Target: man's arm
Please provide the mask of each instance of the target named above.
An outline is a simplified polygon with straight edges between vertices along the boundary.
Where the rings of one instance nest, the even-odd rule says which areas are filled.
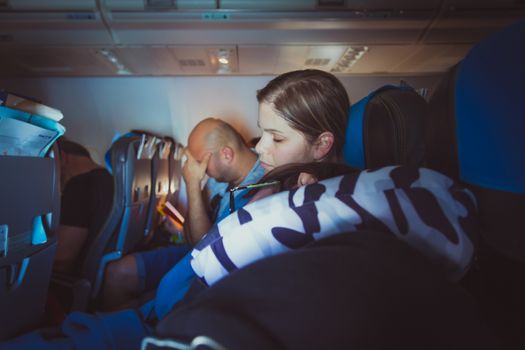
[[[53,269],[59,272],[69,272],[73,270],[76,260],[81,250],[88,235],[88,229],[83,227],[60,225],[57,231],[57,249]]]
[[[206,154],[203,160],[199,162],[193,157],[189,151],[186,151],[187,160],[182,170],[184,181],[185,179],[188,199],[188,217],[185,223],[185,228],[186,238],[189,244],[193,245],[200,241],[204,234],[208,232],[212,225],[211,221],[208,215],[208,201],[205,199],[201,190],[201,182],[205,175],[207,166],[212,153]]]

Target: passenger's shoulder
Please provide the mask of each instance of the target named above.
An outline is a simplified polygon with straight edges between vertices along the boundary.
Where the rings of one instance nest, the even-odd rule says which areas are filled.
[[[91,188],[94,186],[101,185],[105,186],[108,184],[113,184],[113,178],[106,169],[102,168],[97,168],[87,172],[74,177],[68,181],[66,187],[73,188],[77,188],[81,187],[85,189]]]
[[[210,193],[210,197],[212,197],[216,194],[223,194],[226,190],[228,187],[228,183],[223,182],[219,182],[214,179],[210,177],[207,181],[206,183],[206,187],[209,193]]]

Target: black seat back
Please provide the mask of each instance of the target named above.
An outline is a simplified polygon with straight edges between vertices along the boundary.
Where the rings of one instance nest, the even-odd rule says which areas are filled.
[[[56,246],[56,239],[51,232],[59,223],[60,193],[59,168],[55,156],[56,148],[44,157],[28,156],[0,156],[0,191],[1,195],[0,218],[0,339],[6,339],[37,325],[43,316]]]
[[[179,303],[156,327],[156,336],[179,341],[191,340],[198,336],[206,336],[223,346],[212,348],[243,349],[466,349],[498,349],[497,344],[478,314],[473,301],[458,286],[445,281],[428,261],[401,241],[386,233],[370,231],[357,231],[350,234],[342,234],[315,241],[306,247],[260,260],[234,272],[209,288],[202,290],[193,286],[183,302]],[[147,338],[142,345],[148,350],[156,347],[145,347],[152,340]]]

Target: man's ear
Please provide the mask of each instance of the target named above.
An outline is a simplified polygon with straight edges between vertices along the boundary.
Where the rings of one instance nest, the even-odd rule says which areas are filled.
[[[325,131],[319,135],[315,143],[314,142],[313,156],[316,161],[323,160],[321,159],[325,158],[330,151],[333,145],[334,141],[334,136],[330,131]]]
[[[225,161],[229,163],[230,162],[233,160],[234,152],[232,148],[228,146],[225,146],[220,150],[221,156]]]

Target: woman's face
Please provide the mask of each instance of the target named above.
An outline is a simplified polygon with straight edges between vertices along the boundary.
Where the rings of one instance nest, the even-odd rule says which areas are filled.
[[[273,104],[263,102],[259,104],[259,110],[258,125],[262,131],[262,135],[260,140],[256,146],[256,150],[259,155],[261,163],[266,172],[271,170],[276,167],[292,163],[304,163],[314,161],[313,152],[313,146],[308,143],[304,135],[300,132],[290,127],[286,121],[274,111]]]

